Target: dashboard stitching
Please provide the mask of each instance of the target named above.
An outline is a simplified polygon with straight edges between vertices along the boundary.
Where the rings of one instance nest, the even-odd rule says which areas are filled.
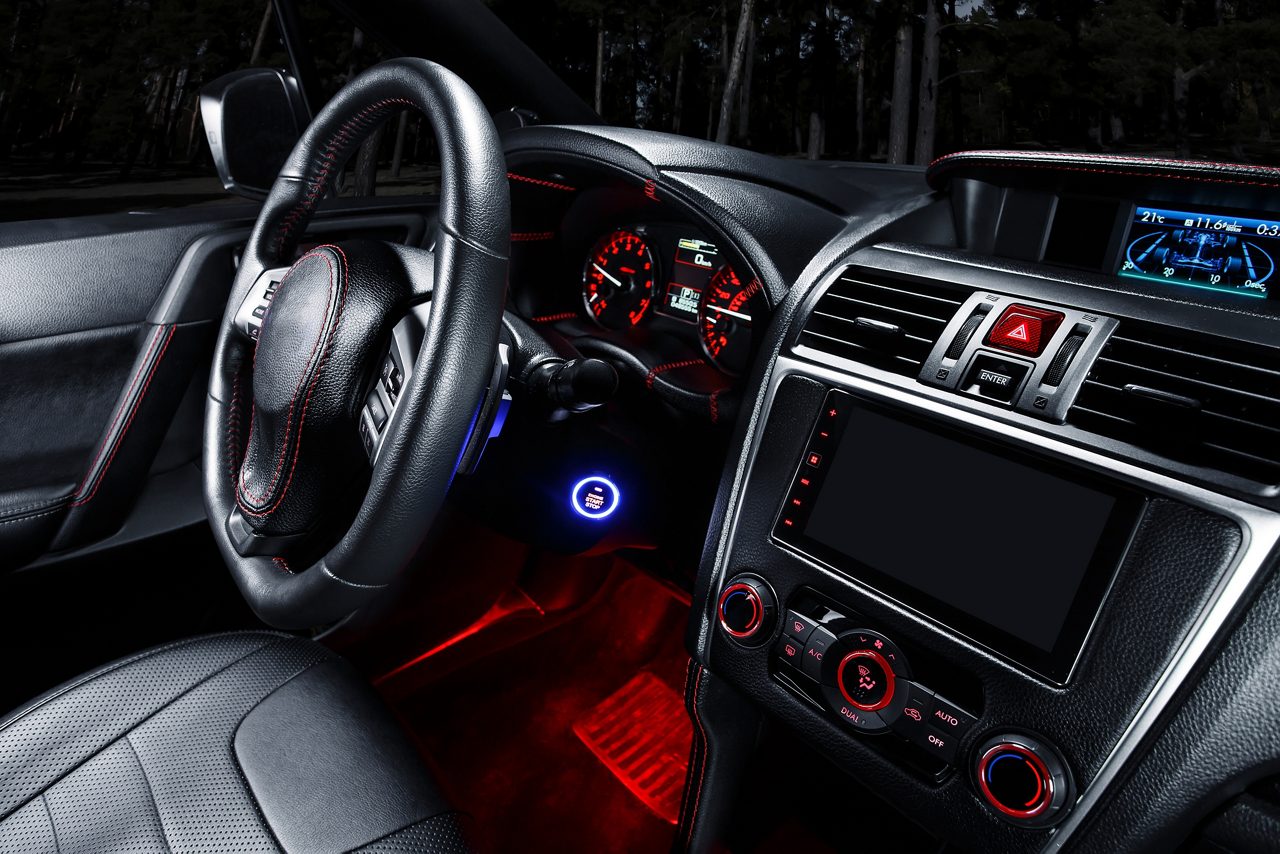
[[[1127,165],[1139,165],[1158,164],[1162,166],[1196,168],[1211,167],[1247,171],[1280,173],[1280,168],[1219,161],[1204,161],[1169,158],[1151,158],[1080,153],[1059,153],[1047,152],[1036,154],[1018,151],[1002,150],[980,150],[972,151],[953,152],[936,158],[929,164],[929,168],[948,161],[957,162],[968,159],[977,160],[1025,160],[1031,162],[1074,161],[1104,164],[1109,163],[1121,163]]]
[[[703,360],[699,359],[687,359],[658,365],[649,370],[645,382],[647,388],[652,389],[659,374],[672,370],[704,364]]]
[[[1101,164],[1097,166],[1073,166],[1046,160],[1040,160],[1021,162],[1010,160],[991,159],[978,161],[973,165],[987,165],[1005,168],[1017,168],[1047,170],[1144,178],[1170,179],[1186,181],[1263,187],[1274,187],[1280,184],[1280,174],[1271,180],[1259,180],[1255,181],[1215,176],[1211,174],[1191,173],[1184,174],[1172,172],[1144,172],[1107,168]],[[965,165],[965,161],[950,161],[943,164],[944,167],[955,168]],[[937,178],[944,169],[935,170],[931,165],[929,179]],[[1139,161],[1123,162],[1127,166],[1140,166]],[[1168,168],[1169,161],[1154,161],[1164,168]]]
[[[560,321],[569,320],[577,318],[578,314],[572,311],[567,311],[555,314],[536,316],[530,318],[533,322],[542,323],[552,323]]]
[[[700,732],[700,743],[702,747],[699,775],[691,810],[688,814],[689,825],[688,838],[688,843],[691,848],[696,825],[696,818],[705,779],[707,758],[709,753],[709,745],[707,741],[705,728],[702,722],[699,710],[699,693],[705,669],[697,665],[693,688],[692,714]]]
[[[527,183],[544,188],[553,189],[566,192],[577,192],[576,188],[569,185],[542,179],[534,178],[508,171],[507,175],[508,179]]]
[[[555,231],[546,231],[544,232],[512,232],[510,236],[513,242],[523,242],[546,241],[555,239]]]

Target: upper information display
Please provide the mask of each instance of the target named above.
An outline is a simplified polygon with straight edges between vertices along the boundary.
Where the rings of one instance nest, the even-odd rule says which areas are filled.
[[[1280,252],[1280,221],[1227,214],[1180,211],[1141,206],[1136,207],[1118,273],[1122,277],[1174,284],[1265,299]]]

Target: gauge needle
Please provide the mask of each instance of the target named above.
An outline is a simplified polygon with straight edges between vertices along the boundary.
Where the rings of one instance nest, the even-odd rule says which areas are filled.
[[[751,316],[743,313],[713,305],[706,306],[717,312],[745,321],[749,322],[752,320]]]
[[[604,269],[600,265],[593,262],[593,267],[616,286],[620,288],[624,287],[623,283]]]

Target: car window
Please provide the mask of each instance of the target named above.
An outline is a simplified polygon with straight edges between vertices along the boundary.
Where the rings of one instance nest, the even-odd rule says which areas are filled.
[[[0,17],[6,27],[0,53],[0,219],[9,220],[168,208],[233,201],[215,175],[200,120],[197,98],[201,86],[230,71],[253,66],[288,66],[268,0],[152,0],[143,3],[107,0],[0,1]]]
[[[435,195],[438,191],[440,170],[433,131],[418,113],[403,112],[395,116],[375,131],[344,169],[338,183],[338,195],[345,196]],[[325,0],[307,0],[299,5],[303,30],[315,68],[316,101],[324,103],[355,75],[375,64],[398,54],[356,25],[348,17]]]
[[[1140,156],[1190,157],[1280,164],[1280,146],[1272,130],[1280,110],[1280,3],[1267,0],[906,0],[799,2],[791,0],[705,0],[620,4],[596,0],[485,0],[498,16],[610,124],[659,130],[721,141],[783,156],[926,164],[940,154],[973,147],[1120,152]]]

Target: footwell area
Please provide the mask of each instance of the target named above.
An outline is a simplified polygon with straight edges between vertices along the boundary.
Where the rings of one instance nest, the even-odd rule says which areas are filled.
[[[679,694],[651,673],[643,671],[573,725],[573,730],[583,742],[610,770],[621,783],[660,817],[672,825],[677,824],[692,735],[692,727]]]
[[[582,614],[533,639],[492,654],[424,687],[420,679],[404,680],[416,686],[403,695],[393,679],[380,687],[437,763],[456,803],[477,818],[488,850],[583,852],[665,852],[670,847],[684,774],[675,770],[688,760],[690,729],[680,700],[687,657],[682,644],[689,606],[663,584],[620,563],[592,604]],[[431,668],[430,658],[418,666]]]

